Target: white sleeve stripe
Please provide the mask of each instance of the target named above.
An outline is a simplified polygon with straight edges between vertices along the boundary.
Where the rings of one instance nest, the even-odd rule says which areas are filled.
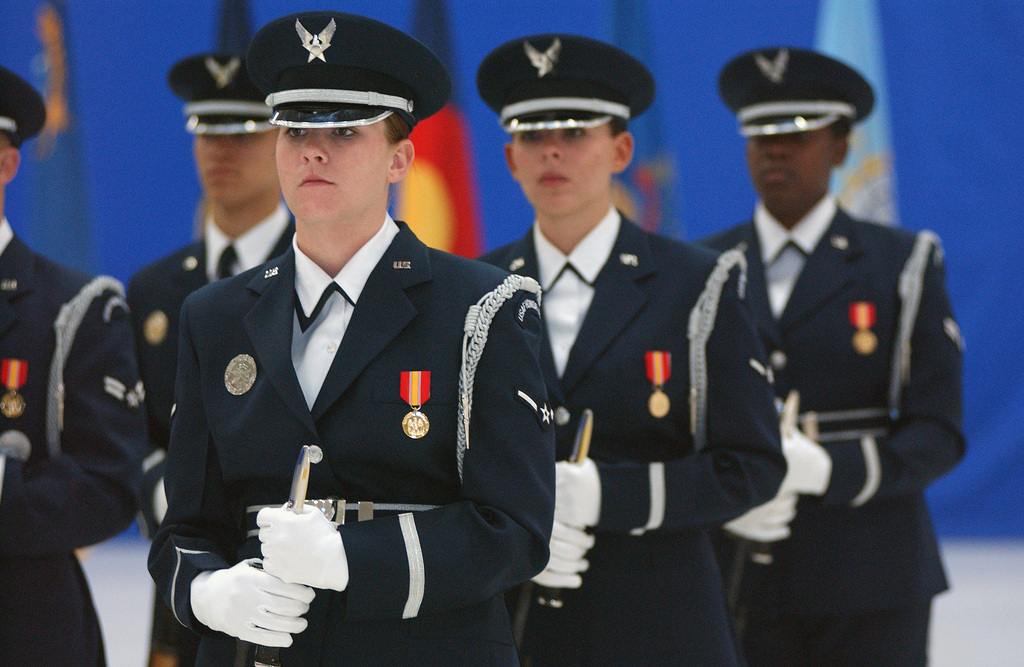
[[[649,530],[660,528],[664,520],[665,508],[665,474],[663,462],[653,462],[649,466],[650,500],[650,513],[648,521],[644,527],[632,530],[631,535],[638,536]]]
[[[210,553],[205,551],[188,550],[175,546],[176,556],[176,562],[174,574],[172,578],[171,595],[171,609],[177,621],[187,627],[189,626],[178,617],[176,607],[176,586],[183,553],[194,554]]]
[[[400,525],[405,543],[409,565],[410,578],[409,595],[403,613],[403,619],[417,617],[423,599],[425,586],[425,572],[422,549],[416,528],[413,514],[409,513],[399,515]]]
[[[860,492],[851,502],[851,507],[860,507],[874,496],[878,490],[881,480],[881,465],[876,442],[874,436],[867,435],[861,439],[861,445],[864,457],[866,470],[864,486]]]

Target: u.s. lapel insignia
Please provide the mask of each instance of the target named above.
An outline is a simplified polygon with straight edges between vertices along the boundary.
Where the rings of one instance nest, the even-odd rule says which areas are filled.
[[[336,29],[336,21],[332,18],[330,22],[319,34],[315,35],[309,32],[297,19],[295,24],[296,30],[302,41],[302,45],[309,53],[307,63],[312,62],[315,58],[327,63],[323,54],[331,45],[331,40]]]
[[[403,431],[409,438],[417,439],[423,438],[429,431],[429,421],[424,413],[420,409],[430,396],[430,371],[402,371],[400,379],[400,394],[402,398],[413,410],[403,417],[402,425]]]
[[[537,418],[542,430],[548,430],[552,425],[552,421],[554,418],[554,413],[546,402],[539,403],[522,390],[517,390],[517,397],[531,409]]]
[[[552,71],[559,58],[561,46],[560,38],[555,38],[551,45],[543,52],[540,51],[531,45],[528,41],[524,41],[524,50],[532,66],[536,68],[538,72],[538,78],[541,78]]]
[[[872,354],[878,346],[878,338],[871,329],[876,320],[876,308],[874,303],[868,302],[856,302],[850,304],[849,313],[850,322],[857,330],[852,339],[853,346],[856,352],[865,356]]]
[[[157,346],[165,340],[169,325],[169,321],[167,316],[163,311],[155,310],[146,319],[143,326],[143,331],[146,342],[153,346]]]
[[[849,248],[849,241],[847,237],[839,235],[836,235],[831,237],[830,241],[832,246],[839,250],[844,251]]]
[[[393,261],[393,269],[411,269],[411,261],[404,260],[402,261]]]
[[[253,357],[247,354],[239,354],[230,361],[226,368],[224,376],[225,387],[231,395],[239,396],[244,394],[250,390],[254,383],[257,375],[256,363]]]
[[[629,266],[638,267],[638,259],[637,255],[630,253],[621,253],[619,256],[620,263],[624,265]]]
[[[191,271],[195,269],[198,265],[198,259],[194,256],[190,255],[185,258],[182,263],[182,268],[186,271]]]
[[[9,419],[13,419],[22,415],[26,406],[24,398],[16,391],[24,385],[27,380],[28,361],[16,359],[3,359],[0,369],[0,375],[4,384],[8,390],[0,400],[0,412]]]
[[[523,257],[516,257],[510,264],[508,269],[510,272],[514,272],[520,269],[525,265],[525,261]]]
[[[0,280],[0,290],[5,291],[14,291],[17,289],[18,283],[17,279],[10,278]]]
[[[266,279],[279,275],[279,268],[276,266],[266,270],[264,277]]]
[[[222,89],[230,85],[240,69],[241,59],[237,56],[230,59],[226,64],[222,65],[212,57],[205,58],[204,63],[207,70],[215,82],[218,89]]]
[[[757,66],[764,76],[776,84],[781,84],[786,69],[788,65],[789,55],[788,49],[783,48],[778,51],[774,59],[770,61],[762,53],[756,53],[754,59]]]

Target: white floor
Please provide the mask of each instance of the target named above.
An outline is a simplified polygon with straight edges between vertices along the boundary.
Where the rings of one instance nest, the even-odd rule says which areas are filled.
[[[949,541],[942,545],[953,589],[936,599],[932,625],[931,666],[939,667],[1024,667],[1024,541]],[[147,543],[136,537],[122,537],[93,549],[86,556],[85,565],[104,629],[109,667],[145,667],[153,585],[146,569]]]

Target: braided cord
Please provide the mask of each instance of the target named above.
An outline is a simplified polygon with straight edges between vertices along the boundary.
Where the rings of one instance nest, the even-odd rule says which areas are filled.
[[[729,277],[730,271],[737,266],[741,267],[738,290],[741,299],[745,290],[747,263],[744,255],[739,249],[732,249],[721,254],[714,269],[706,281],[705,288],[690,314],[688,328],[690,369],[691,433],[693,437],[695,451],[701,451],[707,443],[706,422],[708,377],[707,372],[706,347],[714,326],[722,290]]]
[[[57,456],[60,451],[60,435],[63,428],[64,389],[63,378],[64,368],[79,327],[93,300],[107,290],[113,292],[105,305],[103,316],[105,321],[109,322],[113,308],[119,305],[126,308],[123,285],[117,280],[108,276],[97,276],[84,286],[76,296],[61,307],[54,323],[56,338],[53,358],[51,364],[47,395],[46,424],[46,436],[48,448],[51,457]]]
[[[899,277],[898,290],[902,304],[899,323],[898,337],[893,351],[889,397],[889,405],[891,416],[894,420],[898,416],[903,387],[909,380],[911,356],[911,340],[915,326],[923,288],[924,276],[931,251],[935,249],[937,262],[942,256],[941,240],[932,232],[926,230],[917,234],[913,249]]]
[[[540,286],[533,278],[517,275],[510,275],[496,288],[482,297],[479,301],[468,309],[465,321],[461,372],[460,370],[457,440],[457,464],[460,481],[463,475],[463,461],[465,453],[469,446],[469,429],[472,407],[475,373],[485,347],[491,322],[502,305],[518,291],[522,289],[536,294],[539,302],[540,298]]]

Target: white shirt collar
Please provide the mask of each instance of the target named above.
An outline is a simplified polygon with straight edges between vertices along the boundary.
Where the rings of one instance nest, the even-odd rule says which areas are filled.
[[[295,287],[303,313],[310,314],[316,306],[324,290],[332,280],[338,284],[353,303],[357,303],[362,290],[371,274],[400,230],[388,213],[385,218],[377,233],[360,248],[349,260],[337,275],[332,278],[298,248],[296,240],[292,242],[295,253],[295,264],[296,268]]]
[[[787,230],[768,212],[762,201],[758,202],[754,215],[754,221],[761,248],[762,260],[766,266],[774,260],[785,245],[791,241],[807,255],[811,254],[828,229],[837,211],[836,201],[831,195],[827,195],[810,210],[791,230]]]
[[[0,222],[0,254],[2,254],[14,236],[13,231],[6,217],[3,216]]]
[[[246,271],[267,261],[270,253],[290,222],[290,215],[283,203],[279,203],[273,213],[238,237],[232,240],[219,229],[212,218],[208,215],[204,230],[204,239],[206,247],[206,270],[208,279],[212,281],[216,278],[216,267],[222,252],[230,244],[234,246],[238,259],[239,272]]]
[[[621,216],[614,207],[610,207],[609,211],[593,230],[586,235],[567,256],[545,238],[535,221],[533,228],[533,239],[537,254],[540,281],[544,290],[550,289],[551,283],[560,273],[564,265],[568,262],[575,268],[588,283],[593,284],[611,254],[621,226]]]

